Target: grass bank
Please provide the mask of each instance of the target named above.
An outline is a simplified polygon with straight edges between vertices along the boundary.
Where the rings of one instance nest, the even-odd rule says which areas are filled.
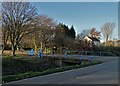
[[[5,76],[2,77],[3,84],[4,83],[12,81],[21,80],[22,79],[34,77],[44,75],[50,74],[54,73],[61,72],[74,69],[81,68],[94,65],[101,63],[102,62],[94,61],[92,62],[83,62],[80,64],[74,65],[70,65],[69,67],[69,65],[58,67],[56,65],[56,67],[52,65],[49,65],[54,67],[49,67],[45,69],[44,68],[46,67],[44,66],[43,68],[44,70],[31,71],[24,72],[22,73],[23,72],[16,73],[13,75],[9,75],[9,74]],[[16,66],[19,64],[15,65],[13,64],[15,63],[11,63],[15,66]],[[36,63],[36,61],[34,62],[34,61],[33,59],[33,63],[35,63]],[[45,60],[44,58],[44,60],[43,63]],[[8,65],[10,64],[9,62]],[[31,61],[30,59],[29,61]],[[23,64],[22,62],[21,64]],[[39,69],[38,67],[37,69]],[[28,63],[28,60],[27,61]],[[24,64],[25,66],[25,63]]]

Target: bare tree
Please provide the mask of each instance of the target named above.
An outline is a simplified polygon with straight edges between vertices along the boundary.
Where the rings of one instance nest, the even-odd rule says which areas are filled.
[[[96,28],[91,28],[93,29],[86,29],[81,32],[83,33],[78,34],[76,38],[80,40],[82,40],[86,37],[84,36],[88,36],[94,38],[100,39],[101,35],[101,32],[97,31]]]
[[[34,47],[33,40],[32,41],[33,35],[32,34],[34,33],[29,33],[31,34],[28,34],[21,39],[19,47],[24,48],[28,48],[29,49]]]
[[[46,50],[48,49],[46,49],[47,47],[47,43],[51,42],[49,41],[53,39],[54,33],[54,29],[56,25],[56,24],[53,19],[45,15],[42,15],[37,17],[35,23],[36,21],[36,29],[33,30],[35,30],[33,36],[33,40],[35,47],[35,49],[36,51],[39,44],[44,44],[40,46],[44,47],[42,48]]]
[[[31,32],[33,28],[33,25],[32,21],[34,18],[36,14],[36,10],[34,6],[33,8],[32,4],[31,6],[29,2],[3,2],[2,5],[2,22],[3,20],[2,24],[6,26],[8,26],[8,27],[7,30],[8,28],[10,35],[9,34],[10,38],[10,39],[12,46],[12,52],[13,50],[12,54],[13,56],[15,55],[15,51],[18,45],[22,38],[22,37]]]
[[[9,33],[9,29],[7,25],[6,26],[5,28],[4,25],[3,25],[1,29],[2,29],[2,55],[3,53],[8,40],[10,34]]]
[[[105,23],[101,28],[101,30],[106,40],[106,42],[107,42],[109,38],[112,34],[114,27],[115,27],[115,23],[113,23],[107,22],[109,23]]]
[[[83,33],[78,34],[76,38],[76,45],[81,48],[84,49],[89,49],[91,47],[91,43],[88,41],[84,39],[87,35],[89,38],[95,38],[99,40],[101,36],[101,33],[100,32],[95,29],[97,28],[92,28],[90,29],[86,29],[81,32]]]
[[[95,38],[100,39],[101,35],[101,32],[97,31],[96,28],[93,28],[89,30],[89,36]]]

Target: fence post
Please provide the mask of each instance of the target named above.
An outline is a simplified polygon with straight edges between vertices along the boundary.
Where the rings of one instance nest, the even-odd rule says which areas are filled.
[[[99,52],[99,53],[101,57],[101,52]]]
[[[64,57],[67,58],[67,54],[65,50]]]
[[[52,59],[54,59],[54,52],[52,52]]]

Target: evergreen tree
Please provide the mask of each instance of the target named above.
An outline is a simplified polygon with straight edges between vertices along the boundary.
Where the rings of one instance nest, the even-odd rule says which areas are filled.
[[[66,37],[75,38],[75,34],[76,34],[74,27],[73,26],[73,24],[70,29],[67,25],[60,23],[59,24],[56,28],[56,30],[58,30],[56,35],[61,34],[62,34]]]
[[[70,29],[70,33],[72,38],[75,38],[75,34],[76,34],[74,29],[73,24]]]

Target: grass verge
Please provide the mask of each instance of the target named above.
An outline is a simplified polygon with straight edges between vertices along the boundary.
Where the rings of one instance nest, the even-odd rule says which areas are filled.
[[[35,72],[31,71],[33,72],[28,72],[16,75],[12,75],[4,76],[2,78],[3,83],[9,82],[12,81],[21,80],[22,79],[34,77],[44,75],[50,74],[54,73],[61,72],[68,70],[80,68],[94,65],[99,64],[102,62],[95,61],[93,62],[89,62],[85,64],[78,65],[74,65],[70,66],[60,67],[48,69],[44,71],[41,72],[37,71],[39,72]]]

